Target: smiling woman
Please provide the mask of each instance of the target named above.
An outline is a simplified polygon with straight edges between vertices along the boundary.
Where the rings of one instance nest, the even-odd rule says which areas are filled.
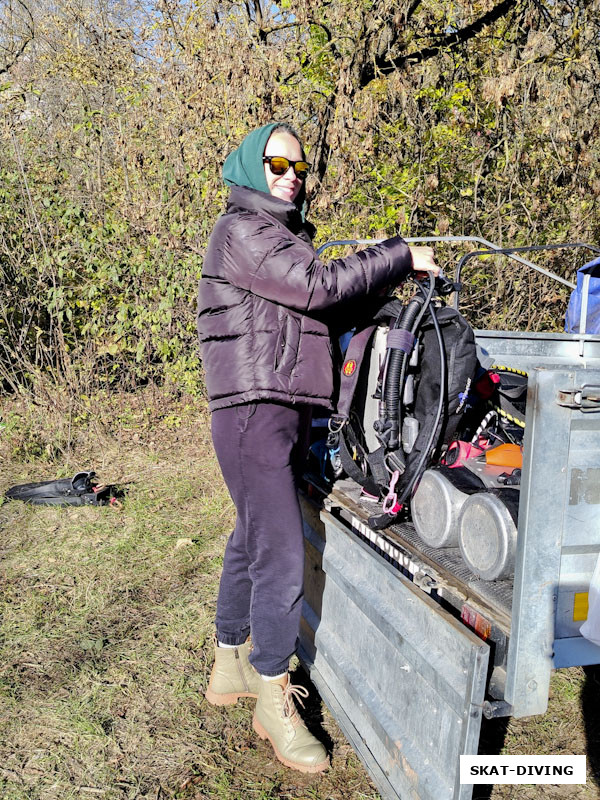
[[[306,691],[290,684],[287,669],[296,647],[302,605],[304,553],[303,531],[296,486],[306,456],[312,408],[332,408],[333,383],[332,349],[328,321],[348,303],[362,297],[378,296],[382,289],[399,284],[411,269],[438,271],[429,248],[409,248],[399,236],[348,257],[323,264],[312,247],[313,226],[304,220],[305,178],[309,168],[299,137],[288,124],[272,123],[251,132],[225,161],[222,178],[232,187],[226,213],[218,219],[207,248],[199,290],[198,327],[212,419],[212,436],[218,460],[237,512],[236,524],[226,548],[217,605],[215,661],[205,698],[218,706],[236,702],[239,697],[258,697],[252,725],[260,737],[269,739],[280,762],[303,772],[316,773],[328,768],[327,751],[304,726],[293,701]]]
[[[308,171],[308,165],[304,158],[300,144],[297,138],[289,132],[280,129],[275,131],[270,137],[266,145],[263,159],[266,179],[269,190],[272,195],[289,202],[293,202],[298,194]]]

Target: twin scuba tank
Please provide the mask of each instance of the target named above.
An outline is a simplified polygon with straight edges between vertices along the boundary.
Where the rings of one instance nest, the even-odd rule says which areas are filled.
[[[378,311],[372,337],[363,337],[368,343],[359,359],[350,342],[341,373],[340,405],[349,407],[347,414],[334,415],[329,442],[331,453],[341,454],[341,468],[370,494],[384,497],[384,514],[370,519],[372,527],[383,527],[395,521],[408,503],[417,534],[429,548],[459,547],[463,561],[472,573],[484,580],[507,579],[514,571],[527,375],[505,367],[484,368],[479,361],[473,331],[460,314],[444,304],[441,296],[455,289],[449,281],[438,279],[427,294],[420,283],[417,294],[406,306],[394,298]],[[350,362],[356,367],[356,361],[361,371],[349,401],[344,379]],[[390,508],[389,497],[393,496],[395,504]]]

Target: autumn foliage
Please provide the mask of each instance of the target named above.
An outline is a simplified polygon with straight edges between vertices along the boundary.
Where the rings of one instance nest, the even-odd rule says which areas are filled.
[[[194,392],[202,386],[195,340],[195,290],[207,237],[227,197],[219,175],[224,157],[251,128],[274,119],[289,120],[301,133],[314,169],[308,183],[310,218],[319,226],[318,243],[334,238],[386,236],[474,235],[504,246],[572,241],[600,242],[599,87],[600,6],[597,1],[512,0],[445,3],[329,0],[272,3],[177,0],[58,0],[54,3],[4,0],[0,35],[0,379],[5,391],[33,390],[46,380],[57,381],[76,393],[157,380]],[[470,263],[466,305],[475,323],[498,327],[557,329],[569,294],[557,284],[496,258]],[[545,266],[570,278],[585,256],[561,253],[544,259]],[[438,257],[450,269],[456,261],[456,250],[442,246]]]

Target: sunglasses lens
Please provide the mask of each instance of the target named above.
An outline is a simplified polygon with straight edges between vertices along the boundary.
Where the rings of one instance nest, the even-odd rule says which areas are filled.
[[[278,156],[272,157],[264,157],[264,161],[269,163],[272,174],[279,176],[284,175],[291,166],[293,166],[296,176],[301,180],[305,179],[310,169],[310,166],[307,162],[303,161],[290,162],[287,158]]]
[[[309,164],[303,161],[299,161],[295,163],[295,172],[298,178],[303,179],[307,176],[309,169]]]
[[[273,174],[278,175],[283,175],[289,168],[290,164],[288,160],[284,157],[272,157],[270,160],[270,168]]]

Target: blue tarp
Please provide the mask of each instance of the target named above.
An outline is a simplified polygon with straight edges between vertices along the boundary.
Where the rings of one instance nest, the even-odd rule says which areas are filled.
[[[577,273],[577,284],[571,295],[566,314],[565,331],[569,333],[585,333],[600,334],[600,257],[599,257],[580,268]],[[580,330],[581,326],[585,330]]]

